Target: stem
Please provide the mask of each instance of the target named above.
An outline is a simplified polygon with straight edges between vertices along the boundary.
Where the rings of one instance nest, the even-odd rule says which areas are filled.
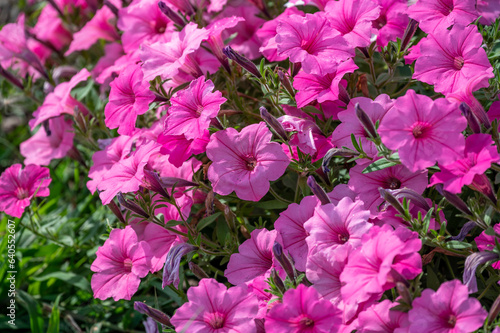
[[[494,280],[490,282],[483,291],[477,298],[479,301],[483,296],[484,298],[484,296],[488,290],[493,284],[495,282]]]
[[[269,191],[275,198],[276,199],[279,201],[289,204],[293,203],[292,202],[283,198],[276,193],[272,187],[271,188],[270,186]]]

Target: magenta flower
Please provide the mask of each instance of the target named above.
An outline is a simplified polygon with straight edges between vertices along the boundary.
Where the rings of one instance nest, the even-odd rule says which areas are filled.
[[[444,189],[452,193],[460,193],[463,186],[468,185],[474,189],[486,194],[485,190],[491,193],[491,185],[488,179],[483,173],[490,168],[491,164],[500,161],[500,157],[494,145],[490,135],[486,134],[472,134],[466,140],[465,144],[464,157],[448,165],[440,165],[441,171],[432,176],[430,185],[434,185],[439,183],[443,183]]]
[[[424,95],[417,95],[414,90],[408,90],[405,96],[398,98],[394,106],[385,116],[378,129],[382,141],[389,149],[398,150],[401,162],[412,172],[424,169],[433,165],[437,162],[447,164],[459,159],[465,146],[465,139],[462,134],[467,126],[467,121],[462,115],[456,104],[442,98],[434,100]]]
[[[465,26],[472,22],[479,17],[476,8],[476,0],[418,0],[417,3],[412,6],[408,9],[408,15],[415,20],[419,22],[419,26],[425,33],[433,33],[436,28],[440,28],[445,29],[455,24]]]
[[[20,144],[20,152],[25,158],[24,164],[49,165],[51,161],[50,160],[64,158],[73,146],[73,139],[75,134],[73,129],[72,122],[64,119],[64,116],[48,119],[48,128],[50,132],[50,136],[42,125],[32,137]]]
[[[190,287],[187,292],[188,302],[179,307],[170,321],[174,326],[176,331],[189,333],[200,332],[214,333],[223,332],[242,332],[255,333],[256,331],[254,319],[257,314],[258,308],[258,302],[257,297],[253,294],[248,292],[246,286],[241,286],[229,288],[213,279],[202,279],[197,287]]]
[[[482,36],[478,31],[476,25],[471,25],[467,27],[455,24],[451,30],[447,30],[446,27],[438,27],[435,31],[420,42],[420,57],[416,60],[413,78],[417,79],[426,83],[434,85],[435,91],[445,94],[452,93],[467,85],[468,82],[473,80],[479,77],[483,79],[475,85],[477,89],[488,86],[488,79],[493,77],[493,69],[488,59],[485,51],[481,46],[483,42]]]
[[[308,14],[304,17],[299,15],[292,15],[284,17],[280,20],[277,29],[276,42],[279,56],[287,55],[292,63],[301,63],[305,73],[309,74],[324,75],[334,72],[340,63],[354,56],[354,51],[348,45],[342,36],[329,25],[328,20],[323,13],[319,12],[314,14]]]
[[[306,332],[311,333],[336,332],[342,323],[342,312],[335,307],[327,300],[320,299],[318,292],[312,287],[307,287],[302,284],[295,289],[290,289],[286,291],[283,297],[283,303],[277,304],[270,310],[266,317],[265,324],[265,329],[267,333],[273,333],[284,332],[297,333]]]
[[[150,103],[154,101],[155,97],[154,93],[149,90],[150,83],[143,80],[143,74],[139,66],[127,66],[115,80],[110,83],[111,89],[109,95],[109,101],[105,108],[105,123],[108,128],[118,128],[118,133],[122,135],[132,135],[136,129],[135,124],[138,115],[142,115],[148,111]]]
[[[359,330],[356,332],[363,333],[406,333],[409,322],[407,313],[390,309],[400,304],[386,299],[379,303],[373,305],[359,314],[358,319]]]
[[[482,308],[480,303],[477,299],[468,297],[468,288],[458,280],[443,282],[437,291],[426,289],[422,292],[421,297],[416,298],[412,304],[413,308],[408,313],[410,322],[409,333],[431,332],[454,333],[461,333],[472,332],[483,326],[483,323],[488,313]]]
[[[43,7],[41,12],[33,29],[33,31],[38,39],[49,42],[58,50],[60,50],[71,42],[72,38],[71,34],[64,26],[62,21],[57,12],[51,5]]]
[[[240,22],[245,21],[245,19],[241,17],[232,16],[230,17],[223,18],[214,21],[207,26],[207,30],[209,31],[209,36],[207,40],[207,44],[209,45],[213,53],[224,67],[229,71],[230,69],[227,58],[223,53],[224,43],[222,37],[222,33],[227,29],[233,28]]]
[[[377,38],[377,45],[384,47],[387,46],[389,41],[394,41],[398,38],[402,38],[409,21],[407,13],[407,1],[403,0],[377,0],[377,2],[380,7],[380,15],[376,20],[372,21],[372,27],[378,31],[376,32]]]
[[[346,284],[341,287],[342,299],[348,303],[359,303],[367,300],[373,295],[380,295],[385,291],[394,287],[400,275],[409,280],[414,279],[422,270],[421,256],[418,252],[422,245],[417,233],[404,228],[394,230],[391,226],[385,225],[381,227],[374,226],[362,238],[362,245],[355,249],[349,256],[348,262],[340,276],[341,282]]]
[[[51,182],[50,173],[48,168],[32,165],[27,165],[23,170],[21,164],[14,164],[5,170],[0,176],[0,210],[9,215],[19,218],[23,215],[25,208],[29,206],[30,202],[33,197],[46,197],[50,194],[48,186]]]
[[[30,120],[29,124],[32,130],[44,121],[61,115],[66,114],[73,116],[75,107],[79,108],[80,112],[86,113],[86,107],[75,99],[70,94],[72,89],[81,82],[85,81],[90,75],[87,69],[84,68],[74,76],[73,76],[69,82],[61,83],[55,87],[54,91],[48,94],[43,103],[33,114],[35,119]]]
[[[316,124],[316,123],[310,120],[292,116],[285,115],[277,119],[282,125],[285,131],[293,133],[290,136],[290,145],[296,146],[300,149],[302,153],[313,155],[317,152],[316,142],[320,141],[320,137],[325,141],[327,140],[323,135],[320,129]]]
[[[141,240],[146,242],[150,246],[151,252],[150,272],[154,273],[162,269],[165,263],[166,258],[169,251],[172,247],[178,243],[178,239],[177,235],[170,231],[155,223],[149,222],[141,222],[147,224],[142,235]]]
[[[145,241],[138,242],[137,235],[131,226],[126,226],[125,229],[114,229],[110,232],[109,237],[101,247],[96,252],[97,257],[91,265],[91,270],[96,273],[92,276],[91,283],[92,289],[94,293],[94,298],[104,300],[111,296],[116,301],[121,299],[130,300],[133,295],[138,289],[140,282],[140,278],[144,277],[150,272],[150,263],[151,251],[149,246]]]
[[[279,264],[274,261],[274,257],[272,249],[277,236],[277,230],[268,231],[267,229],[257,229],[251,232],[251,238],[247,240],[239,246],[239,253],[232,254],[224,274],[230,283],[234,285],[238,285],[252,280],[260,276],[267,275],[272,267],[277,268]]]
[[[352,47],[364,47],[369,45],[372,29],[372,21],[378,19],[380,12],[380,8],[377,3],[370,0],[360,0],[356,1],[348,0],[341,0],[339,1],[331,1],[326,4],[325,11],[327,13],[331,26],[341,34],[349,44]]]
[[[272,134],[263,121],[243,128],[239,134],[233,127],[213,134],[207,147],[207,157],[213,161],[208,171],[208,177],[212,184],[214,192],[223,195],[227,195],[234,191],[241,200],[259,201],[268,191],[270,186],[269,181],[274,181],[283,175],[289,163],[289,158],[278,143],[270,142]]]
[[[142,66],[144,74],[144,79],[149,81],[159,76],[163,79],[170,79],[177,75],[180,71],[198,77],[204,75],[198,64],[193,58],[193,52],[199,49],[202,41],[208,39],[209,33],[205,28],[199,29],[195,23],[191,22],[184,27],[182,31],[173,33],[170,40],[166,43],[162,42],[157,42],[149,45],[143,44],[139,54],[143,63]]]
[[[496,241],[500,242],[500,237],[495,236],[491,235],[487,235],[484,230],[479,236],[475,238],[475,240],[477,247],[479,251],[492,251],[494,250],[496,245]],[[500,235],[500,223],[497,223],[497,224],[493,226],[493,229],[496,234]],[[500,261],[498,261],[494,263],[493,262],[492,267],[495,269],[500,269]]]
[[[212,92],[214,88],[214,83],[210,80],[205,81],[204,76],[192,81],[188,88],[180,91],[170,99],[172,106],[168,109],[169,115],[166,119],[165,124],[166,131],[171,135],[183,135],[189,140],[203,137],[210,124],[212,118],[216,118],[221,106],[226,100],[220,91]]]
[[[73,40],[64,55],[67,56],[75,51],[86,50],[90,48],[95,43],[100,39],[108,41],[115,41],[120,39],[115,27],[116,17],[108,6],[103,6],[101,9],[97,10],[94,17],[79,31],[73,34]],[[121,6],[121,2],[117,1],[114,3]]]
[[[500,15],[500,2],[493,0],[477,0],[476,8],[478,13],[481,17],[479,21],[482,24],[487,25],[491,25]]]
[[[338,202],[338,204],[331,204],[322,205],[316,208],[314,214],[304,225],[305,230],[309,233],[306,239],[310,253],[314,253],[329,248],[336,249],[336,248],[349,246],[355,248],[360,244],[362,236],[368,232],[373,225],[367,222],[370,216],[370,212],[364,209],[362,201],[354,201],[347,197]]]
[[[297,102],[297,107],[301,108],[316,100],[320,103],[327,101],[333,101],[338,100],[339,88],[340,82],[346,73],[352,73],[358,68],[351,59],[349,59],[339,64],[336,70],[324,76],[308,74],[302,71],[294,77],[293,87],[298,90],[298,91],[295,97]]]

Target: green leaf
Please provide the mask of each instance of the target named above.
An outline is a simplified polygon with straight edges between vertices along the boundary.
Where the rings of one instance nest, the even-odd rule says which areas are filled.
[[[259,202],[256,203],[252,206],[259,208],[266,209],[284,209],[288,207],[288,204],[278,200],[269,200],[271,201]]]
[[[76,274],[71,272],[54,272],[43,276],[37,277],[33,277],[34,280],[39,281],[44,281],[49,279],[54,278],[64,281],[76,287],[86,291],[90,291],[90,287],[89,283],[85,277]]]
[[[43,329],[43,319],[42,314],[41,307],[31,295],[20,289],[16,291],[21,304],[25,307],[29,314],[31,331],[33,333],[42,333]]]
[[[50,315],[48,330],[47,328],[47,333],[59,333],[60,327],[60,317],[59,302],[62,295],[61,293],[56,299],[53,307],[52,308],[51,317]]]
[[[446,247],[450,249],[463,249],[472,248],[472,245],[468,243],[464,242],[456,241],[457,240],[452,240],[446,243]]]
[[[397,165],[397,163],[396,162],[392,162],[384,158],[381,158],[368,166],[361,172],[364,174],[380,170],[391,167]]]
[[[218,212],[214,214],[204,218],[200,220],[198,224],[197,225],[197,230],[200,231],[204,228],[212,223],[223,213],[220,212]]]

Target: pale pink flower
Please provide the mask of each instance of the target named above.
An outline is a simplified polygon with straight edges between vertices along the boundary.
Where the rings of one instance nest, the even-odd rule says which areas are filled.
[[[46,197],[50,194],[48,186],[51,182],[50,173],[48,168],[32,165],[27,165],[23,170],[21,164],[14,164],[5,170],[0,176],[0,210],[9,215],[19,218],[23,215],[25,208],[29,206],[30,202],[33,197]]]
[[[150,271],[153,273],[158,271],[162,269],[165,263],[166,258],[169,251],[172,247],[180,242],[178,236],[174,233],[153,222],[141,222],[147,225],[146,226],[141,236],[140,241],[145,241],[149,245],[151,250],[150,267]]]
[[[190,287],[187,292],[188,302],[179,307],[170,320],[178,332],[192,333],[199,332],[213,333],[224,332],[237,332],[256,333],[256,331],[254,319],[258,311],[258,302],[257,297],[253,294],[248,292],[246,286],[232,287],[228,289],[224,284],[220,283],[213,279],[202,279],[197,287]]]
[[[408,10],[408,15],[415,20],[419,22],[419,26],[425,33],[431,33],[437,28],[445,29],[455,24],[465,26],[472,22],[479,17],[475,7],[476,5],[476,0],[418,0],[416,4],[412,5]]]
[[[368,233],[362,237],[362,245],[355,249],[349,256],[348,262],[340,276],[341,282],[345,283],[341,289],[343,300],[348,303],[359,303],[367,300],[373,295],[380,295],[385,291],[395,287],[395,283],[400,279],[399,275],[408,280],[414,279],[422,270],[422,263],[419,251],[422,245],[417,233],[404,228],[393,230],[391,226],[385,225],[381,227],[373,226]]]
[[[365,333],[406,333],[409,322],[407,313],[390,309],[400,304],[386,299],[379,303],[373,305],[359,314],[358,319],[359,330],[356,332]]]
[[[129,300],[138,289],[140,282],[140,278],[144,277],[150,272],[150,264],[151,250],[148,244],[144,241],[138,242],[137,235],[131,226],[126,226],[125,229],[114,229],[110,232],[109,237],[105,242],[96,252],[97,257],[91,265],[91,270],[96,273],[92,276],[91,283],[92,289],[94,293],[94,298],[104,300],[112,296],[115,301],[122,299]]]
[[[478,300],[468,296],[468,288],[458,280],[443,282],[437,291],[426,289],[422,292],[421,296],[415,299],[412,303],[412,309],[408,312],[410,322],[409,333],[433,332],[448,333],[463,333],[472,332],[483,326],[483,323],[487,315],[487,311],[483,308]]]
[[[73,139],[75,134],[73,129],[72,122],[64,119],[64,116],[48,119],[48,133],[42,125],[39,129],[32,137],[20,144],[20,152],[25,158],[24,164],[49,165],[51,160],[65,157],[72,148],[73,146]]]
[[[297,107],[302,108],[315,100],[319,103],[338,100],[339,88],[340,82],[346,73],[353,73],[358,67],[351,58],[339,64],[336,70],[323,76],[318,75],[308,74],[303,71],[299,72],[299,74],[294,77],[293,86],[298,91],[295,96],[297,103]]]
[[[94,17],[80,30],[73,34],[73,40],[64,55],[67,56],[75,51],[86,50],[90,48],[95,43],[100,39],[108,41],[115,41],[120,39],[115,27],[116,17],[108,6],[103,6],[101,9],[97,10]],[[120,7],[122,1],[115,1],[113,5],[119,5],[116,7]]]
[[[239,247],[239,253],[232,254],[224,274],[230,283],[234,285],[238,285],[252,280],[257,277],[261,276],[268,275],[271,268],[276,268],[280,266],[275,259],[272,250],[273,245],[276,240],[277,234],[276,230],[269,231],[266,229],[257,229],[251,232],[251,238],[242,243]]]
[[[139,66],[129,66],[123,70],[117,78],[109,84],[111,88],[109,95],[109,101],[105,108],[105,123],[108,128],[118,128],[118,133],[122,135],[132,135],[136,129],[135,124],[138,115],[142,115],[148,111],[150,103],[154,101],[155,97],[154,93],[149,90],[150,85],[149,82],[143,80],[143,74]]]
[[[490,168],[491,164],[500,161],[500,157],[490,135],[486,134],[472,134],[466,140],[464,154],[462,158],[450,164],[444,165],[440,165],[441,172],[436,173],[432,176],[430,185],[434,185],[439,183],[443,183],[444,189],[452,193],[460,193],[463,186],[468,185],[481,192],[486,187],[491,185],[484,172]]]
[[[208,171],[208,177],[212,184],[214,192],[223,195],[227,195],[234,191],[241,200],[259,201],[268,191],[270,186],[269,181],[275,181],[283,175],[289,163],[289,158],[278,143],[271,142],[272,134],[264,122],[244,127],[239,133],[233,127],[213,134],[207,147],[207,156],[213,162]]]
[[[220,91],[212,92],[214,88],[214,83],[210,80],[205,80],[203,76],[191,82],[187,89],[179,91],[170,99],[171,105],[168,111],[169,114],[165,121],[165,127],[170,135],[183,135],[189,140],[203,137],[210,124],[211,120],[217,116],[221,106],[226,100]]]
[[[300,333],[305,332],[312,333],[335,332],[338,330],[342,322],[342,313],[327,300],[320,299],[318,292],[312,287],[307,287],[301,283],[296,289],[290,289],[286,291],[283,297],[283,303],[277,304],[270,310],[266,317],[265,324],[266,333],[276,333],[281,332]]]
[[[500,242],[500,237],[499,237],[492,235],[487,235],[484,230],[479,236],[474,239],[476,243],[477,247],[479,251],[492,251],[494,250],[496,245],[496,241]],[[497,224],[493,226],[493,229],[496,234],[500,235],[500,223],[497,223]],[[500,269],[500,261],[496,262],[491,265],[495,269]]]
[[[324,75],[334,72],[340,63],[354,56],[354,51],[340,34],[331,27],[326,17],[323,13],[319,12],[314,14],[306,14],[305,17],[298,15],[292,15],[282,18],[279,22],[277,29],[276,43],[277,43],[278,56],[287,55],[292,63],[301,63],[305,73],[309,74]]]
[[[380,12],[380,8],[377,3],[370,0],[360,0],[356,1],[348,0],[342,0],[338,1],[331,1],[326,4],[325,11],[327,13],[331,26],[341,34],[349,44],[352,47],[364,47],[369,45],[371,36],[372,26],[372,21],[378,19]]]
[[[398,38],[402,38],[409,21],[407,13],[407,0],[376,0],[376,2],[380,7],[380,16],[371,22],[377,36],[377,45],[384,47],[386,47],[389,41],[394,41]]]
[[[336,204],[332,203],[320,206],[316,208],[314,214],[304,225],[305,230],[309,233],[306,239],[310,254],[329,248],[335,249],[341,247],[357,247],[361,242],[361,237],[369,231],[372,226],[368,221],[371,213],[363,208],[364,204],[360,201],[354,201],[347,197]]]
[[[476,89],[488,86],[488,79],[493,77],[493,69],[489,61],[485,51],[481,46],[483,42],[482,36],[475,25],[466,26],[455,24],[450,31],[444,27],[438,27],[435,31],[420,42],[420,57],[416,60],[413,78],[417,79],[426,83],[434,85],[435,91],[440,92],[446,95],[454,92],[465,86],[469,82],[479,77],[483,79],[476,84]]]
[[[56,117],[66,114],[73,116],[75,107],[78,107],[80,112],[87,112],[85,106],[70,95],[72,89],[81,82],[85,81],[90,75],[87,69],[84,68],[74,76],[73,76],[69,82],[61,83],[55,87],[54,91],[48,94],[43,103],[33,114],[35,119],[30,120],[29,124],[32,130],[44,121]]]
[[[450,163],[460,158],[465,146],[465,139],[461,133],[467,128],[467,122],[456,105],[443,98],[434,100],[424,95],[417,95],[414,90],[408,90],[404,96],[397,99],[393,108],[385,115],[378,129],[382,142],[389,148],[398,151],[401,162],[412,172],[424,169],[433,165],[437,162],[444,164]]]
[[[151,80],[158,76],[164,79],[172,78],[182,71],[195,77],[203,75],[199,66],[193,59],[192,53],[199,49],[202,41],[208,39],[209,33],[205,28],[198,29],[195,23],[191,22],[184,27],[182,31],[173,33],[170,40],[166,43],[162,42],[157,42],[149,45],[143,44],[139,54],[143,63],[142,66],[145,80]]]

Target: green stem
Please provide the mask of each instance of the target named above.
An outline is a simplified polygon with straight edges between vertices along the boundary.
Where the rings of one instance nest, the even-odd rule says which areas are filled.
[[[276,193],[272,187],[271,188],[270,186],[269,191],[275,198],[276,199],[279,201],[289,204],[293,203],[292,202],[283,198]]]

